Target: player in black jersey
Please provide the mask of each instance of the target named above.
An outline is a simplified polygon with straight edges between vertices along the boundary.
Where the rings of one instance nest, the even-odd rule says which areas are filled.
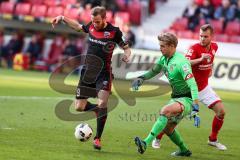
[[[80,80],[77,89],[76,94],[75,109],[78,111],[95,111],[97,118],[97,131],[94,140],[93,144],[95,149],[101,149],[101,144],[100,142],[102,134],[107,117],[107,104],[109,96],[111,89],[112,80],[111,61],[112,55],[116,44],[125,51],[124,52],[122,59],[124,62],[128,62],[131,54],[131,51],[127,43],[122,39],[122,33],[118,27],[115,27],[110,23],[106,21],[106,9],[103,7],[96,6],[98,7],[93,8],[91,12],[91,22],[86,25],[79,24],[78,22],[72,19],[65,17],[61,15],[56,17],[52,21],[52,27],[54,28],[56,24],[60,22],[64,22],[70,27],[77,31],[82,31],[89,34],[88,39],[89,44],[85,60],[84,66],[82,70]],[[93,104],[86,100],[90,97],[98,97],[98,104]]]

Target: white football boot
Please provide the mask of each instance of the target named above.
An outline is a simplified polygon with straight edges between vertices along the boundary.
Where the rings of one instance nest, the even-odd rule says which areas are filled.
[[[209,141],[208,139],[208,145],[215,147],[220,150],[223,150],[221,151],[227,150],[227,147],[226,146],[222,144],[217,141]]]
[[[160,147],[160,140],[156,138],[152,141],[152,147],[156,149],[159,149]]]

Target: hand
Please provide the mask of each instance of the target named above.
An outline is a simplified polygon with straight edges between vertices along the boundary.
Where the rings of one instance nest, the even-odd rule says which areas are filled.
[[[65,16],[60,16],[62,15],[56,17],[52,20],[51,24],[52,22],[52,27],[54,30],[55,26],[56,25],[65,18],[63,17]]]
[[[135,79],[132,83],[132,89],[133,91],[137,91],[141,85],[142,85],[144,80],[142,79],[144,78],[139,78]]]
[[[194,118],[194,126],[198,127],[199,129],[200,125],[200,116],[198,115],[199,111],[199,105],[197,104],[193,104],[192,107],[192,111],[190,117],[190,118]]]
[[[200,127],[200,117],[197,113],[193,118],[194,118],[194,126],[198,128]]]
[[[210,60],[211,58],[212,57],[208,54],[202,54],[201,59],[201,61],[204,61],[206,58],[206,60]]]
[[[124,54],[122,58],[122,61],[127,63],[128,62],[129,62],[130,55],[126,54]]]

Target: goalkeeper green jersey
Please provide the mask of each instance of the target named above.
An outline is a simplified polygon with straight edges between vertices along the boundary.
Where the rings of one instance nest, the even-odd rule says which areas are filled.
[[[159,74],[162,70],[168,79],[172,89],[172,93],[171,97],[173,98],[188,97],[193,99],[191,100],[195,100],[198,99],[198,90],[197,85],[193,76],[193,75],[190,63],[181,53],[175,52],[173,56],[169,58],[162,56],[157,62],[152,69],[143,75],[144,80],[150,79],[158,74]]]

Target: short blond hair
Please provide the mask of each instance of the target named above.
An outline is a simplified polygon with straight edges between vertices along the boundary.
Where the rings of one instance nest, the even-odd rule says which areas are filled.
[[[169,45],[174,45],[174,47],[177,47],[178,41],[177,37],[175,37],[177,36],[171,33],[165,32],[167,33],[162,33],[159,35],[158,36],[158,40],[161,41],[168,43],[166,44]]]
[[[214,33],[214,29],[213,28],[211,25],[212,24],[205,24],[201,26],[200,29],[201,30],[205,32],[205,31],[209,30],[212,35]]]

